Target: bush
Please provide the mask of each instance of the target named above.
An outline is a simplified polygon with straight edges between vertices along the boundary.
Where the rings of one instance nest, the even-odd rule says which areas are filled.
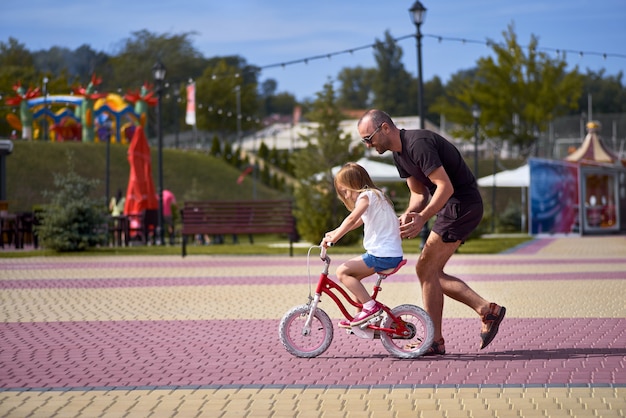
[[[506,208],[502,213],[499,218],[499,224],[501,228],[502,232],[519,232],[521,229],[521,224],[522,210],[519,204],[516,204],[512,202],[509,202]]]
[[[93,191],[99,182],[94,179],[87,179],[82,177],[75,172],[72,160],[72,154],[68,152],[67,156],[69,169],[67,174],[54,174],[54,186],[58,188],[56,192],[44,191],[44,196],[51,197],[51,203],[46,205],[41,217],[41,224],[36,229],[44,247],[60,252],[82,251],[106,242],[106,209],[104,204],[91,197]]]

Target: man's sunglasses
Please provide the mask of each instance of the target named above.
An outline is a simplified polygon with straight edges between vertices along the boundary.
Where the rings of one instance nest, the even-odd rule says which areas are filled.
[[[382,126],[382,122],[375,130],[374,132],[367,136],[363,137],[362,138],[362,142],[365,144],[371,145],[371,141],[374,136],[378,133]]]

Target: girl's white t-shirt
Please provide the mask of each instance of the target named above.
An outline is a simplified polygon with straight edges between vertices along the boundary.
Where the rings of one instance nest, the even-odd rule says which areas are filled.
[[[364,232],[363,245],[366,251],[370,254],[377,257],[403,257],[402,245],[399,227],[399,219],[395,213],[392,205],[387,201],[383,195],[372,190],[367,190],[359,194],[357,201],[364,196],[368,196],[369,202],[368,207],[361,217],[364,223]]]

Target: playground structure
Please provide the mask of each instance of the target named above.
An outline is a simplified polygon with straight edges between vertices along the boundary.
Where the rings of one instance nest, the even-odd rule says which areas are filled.
[[[7,115],[7,120],[13,129],[20,131],[22,139],[31,140],[102,142],[109,140],[113,143],[128,144],[133,136],[136,126],[145,127],[148,107],[156,104],[154,93],[148,84],[144,84],[138,92],[130,92],[123,96],[112,93],[98,93],[94,90],[102,81],[94,75],[87,86],[75,88],[72,95],[41,95],[40,89],[26,89],[18,82],[13,88],[17,94],[7,99],[6,104],[19,107],[19,119],[14,113]]]

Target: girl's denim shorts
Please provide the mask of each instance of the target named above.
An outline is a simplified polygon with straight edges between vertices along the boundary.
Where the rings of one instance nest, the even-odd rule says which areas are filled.
[[[377,272],[383,271],[388,269],[395,268],[403,259],[403,257],[377,257],[367,253],[362,255],[362,259],[368,267],[373,268]]]

